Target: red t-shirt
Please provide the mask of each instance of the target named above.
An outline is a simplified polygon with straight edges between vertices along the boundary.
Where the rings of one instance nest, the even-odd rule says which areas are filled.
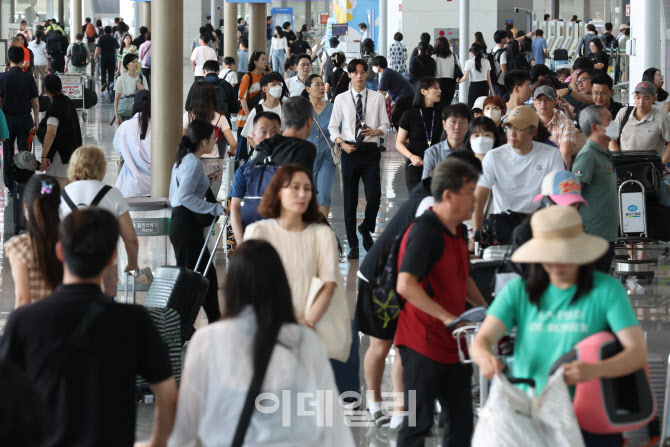
[[[22,46],[22,47],[24,54],[24,63],[30,61],[30,52],[27,48]],[[25,72],[27,72],[30,67],[25,67],[27,68],[21,69]]]
[[[452,235],[432,211],[427,211],[406,230],[401,241],[398,259],[398,271],[412,274],[418,277],[422,287],[433,299],[450,313],[457,316],[461,315],[465,310],[467,282],[469,276],[470,268],[466,239],[460,231],[457,236]],[[406,301],[404,308],[400,313],[395,338],[395,346],[405,346],[439,363],[448,364],[459,363],[459,357],[456,342],[440,320],[428,315]]]

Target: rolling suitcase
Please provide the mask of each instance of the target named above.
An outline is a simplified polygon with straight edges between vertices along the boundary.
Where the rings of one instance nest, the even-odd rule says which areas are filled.
[[[180,317],[182,341],[186,342],[190,339],[195,330],[193,326],[204,300],[209,287],[209,282],[206,276],[213,263],[216,249],[213,250],[207,263],[203,274],[197,272],[218,217],[216,216],[208,232],[198,260],[192,270],[185,267],[173,266],[162,266],[157,269],[143,306],[150,308],[167,308],[174,309]],[[216,241],[215,247],[218,247],[221,238],[225,231],[221,231]],[[227,226],[229,218],[227,214],[222,228]]]

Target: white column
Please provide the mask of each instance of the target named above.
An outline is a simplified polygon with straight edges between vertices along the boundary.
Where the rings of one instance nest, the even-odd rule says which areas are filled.
[[[70,17],[71,21],[70,34],[70,41],[74,43],[76,34],[80,33],[83,22],[82,17],[82,0],[71,0],[71,8]]]
[[[139,29],[141,25],[142,27],[141,18],[141,7],[140,2],[136,1],[134,1],[133,6],[133,36],[138,36],[139,34]]]
[[[215,0],[211,0],[210,4],[210,8],[211,12],[210,11],[211,18],[211,22],[212,26],[216,29],[218,27],[218,23],[216,20],[216,5],[217,1]]]
[[[469,0],[461,0],[460,5],[459,36],[459,59],[463,67],[469,56],[470,39],[469,24]],[[459,84],[459,102],[467,104],[469,81]]]
[[[387,42],[388,15],[388,7],[387,0],[379,0],[379,37],[377,45],[376,43],[377,52],[383,56],[387,56],[388,47]]]
[[[630,104],[633,104],[633,89],[634,85],[642,80],[642,74],[647,68],[654,67],[661,69],[660,17],[659,12],[661,9],[660,0],[631,0],[631,15],[630,19],[631,29],[631,37],[633,48],[630,58],[629,71],[629,80],[631,83],[631,87],[629,91],[630,97]]]
[[[237,45],[236,41],[237,37],[237,22],[238,4],[226,1],[224,5],[224,56],[230,56],[235,58],[237,64]]]

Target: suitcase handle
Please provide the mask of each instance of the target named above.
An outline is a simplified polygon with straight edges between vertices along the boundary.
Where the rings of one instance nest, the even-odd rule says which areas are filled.
[[[124,272],[125,280],[125,284],[124,303],[127,304],[129,303],[128,298],[129,281],[129,277],[132,276],[133,280],[132,282],[133,286],[132,293],[132,304],[135,305],[136,303],[136,276],[135,278],[136,271],[133,271],[128,272]]]
[[[204,256],[205,251],[207,247],[212,232],[219,217],[220,216],[215,216],[211,225],[207,233],[207,237],[206,238],[198,259],[193,269],[193,271],[197,271],[198,268]]]
[[[221,240],[222,236],[226,233],[225,229],[228,223],[230,217],[230,213],[226,213],[226,216],[222,228],[222,230],[218,236],[215,243],[214,248],[211,253],[203,274],[203,277],[206,277],[209,270],[213,263],[217,248]]]

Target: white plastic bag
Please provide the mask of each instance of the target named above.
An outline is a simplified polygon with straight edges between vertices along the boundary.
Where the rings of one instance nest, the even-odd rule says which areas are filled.
[[[569,393],[563,378],[563,371],[561,367],[549,380],[538,399],[531,397],[510,383],[505,377],[497,376],[493,379],[489,397],[476,425],[471,447],[517,447],[523,445],[538,447],[584,447],[584,442],[573,409]]]

